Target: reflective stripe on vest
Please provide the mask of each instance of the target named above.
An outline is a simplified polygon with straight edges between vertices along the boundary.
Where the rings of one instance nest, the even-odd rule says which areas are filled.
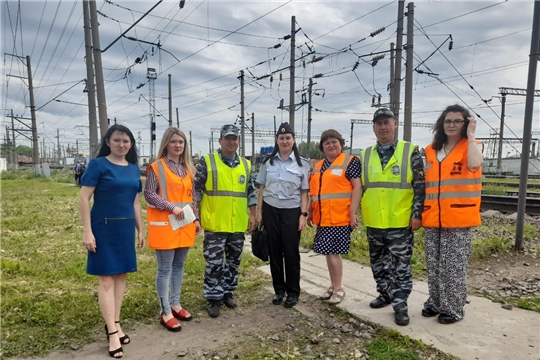
[[[448,179],[439,181],[432,181],[426,182],[426,189],[429,188],[438,188],[440,184],[440,186],[450,186],[471,185],[477,185],[482,184],[482,182],[481,178],[472,178],[470,179]]]
[[[164,162],[160,161],[156,162],[158,168],[158,172],[157,176],[159,187],[161,190],[162,198],[167,199],[167,187],[165,170],[164,166]],[[192,203],[186,202],[170,202],[177,206],[181,208],[182,208],[187,205]],[[147,204],[147,207],[155,208],[152,204]]]
[[[413,174],[411,158],[415,145],[408,142],[398,141],[393,156],[383,169],[380,156],[376,150],[376,145],[362,151],[362,184],[364,191],[361,204],[364,226],[381,229],[409,227],[410,223],[414,193],[412,185]],[[399,169],[399,173],[392,171],[396,165]]]
[[[407,181],[407,175],[408,171],[403,171],[403,169],[408,169],[410,156],[409,151],[410,151],[411,143],[407,142],[404,145],[403,154],[401,162],[401,183],[389,182],[370,182],[369,177],[368,167],[371,154],[373,147],[366,149],[365,157],[364,162],[364,178],[365,184],[363,185],[364,191],[370,188],[379,188],[402,189],[412,189],[412,184]]]
[[[434,193],[426,194],[425,200],[429,200],[445,199],[458,198],[475,198],[481,196],[481,190],[475,190],[473,191],[454,191],[448,192]]]
[[[440,162],[437,158],[437,151],[433,147],[432,143],[425,148],[426,160],[426,193],[422,218],[422,226],[429,228],[466,228],[481,225],[480,210],[482,185],[481,181],[482,173],[481,169],[474,171],[469,170],[467,161],[468,147],[468,139],[465,138],[458,142],[452,151]]]
[[[333,165],[333,163],[325,170],[341,169],[346,170],[349,163],[352,157],[351,155],[346,155],[346,156],[342,165]],[[318,168],[314,168],[312,171],[313,175],[315,173],[319,173],[320,171],[320,167]]]
[[[213,232],[224,232],[229,233],[244,232],[248,229],[249,216],[248,211],[247,186],[249,186],[250,167],[250,162],[244,158],[240,158],[241,164],[233,168],[224,163],[220,157],[218,152],[214,152],[203,157],[207,165],[207,177],[200,205],[200,215],[201,225],[205,230]]]
[[[310,177],[310,192],[312,212],[312,220],[318,226],[347,226],[350,222],[350,206],[353,187],[350,181],[346,176],[347,169],[354,156],[341,153],[324,171],[320,171],[325,160],[319,161],[315,166]]]
[[[245,192],[223,191],[218,191],[218,177],[217,166],[216,161],[214,156],[209,156],[211,165],[212,175],[212,182],[213,186],[212,190],[206,191],[206,194],[210,196],[222,196],[243,197],[247,196]],[[241,157],[242,162],[246,173],[246,182],[250,172],[248,167],[247,160]]]
[[[193,222],[173,231],[169,218],[172,213],[168,210],[161,210],[147,203],[148,233],[148,247],[158,250],[168,250],[183,247],[190,247],[194,245],[196,225]],[[158,195],[165,200],[181,208],[192,204],[193,200],[192,176],[186,167],[186,177],[180,177],[168,168],[164,160],[161,157],[148,168],[153,170],[158,182],[159,190]]]

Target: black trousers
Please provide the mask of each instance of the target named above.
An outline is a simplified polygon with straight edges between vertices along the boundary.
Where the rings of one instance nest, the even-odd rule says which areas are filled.
[[[274,290],[276,294],[283,294],[287,293],[288,296],[298,297],[300,293],[300,256],[299,252],[300,234],[298,230],[300,213],[301,211],[300,207],[292,209],[282,209],[271,206],[264,202],[263,205],[263,225],[267,232],[269,241],[270,268],[272,277]]]

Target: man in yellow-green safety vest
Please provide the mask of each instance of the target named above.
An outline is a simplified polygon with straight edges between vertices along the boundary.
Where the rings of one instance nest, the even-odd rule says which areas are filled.
[[[395,313],[395,322],[399,325],[409,325],[407,300],[412,290],[412,275],[410,263],[414,241],[413,232],[421,228],[421,214],[425,196],[424,165],[417,146],[409,142],[396,140],[395,134],[398,124],[392,111],[386,108],[380,108],[375,113],[373,119],[373,129],[377,139],[377,144],[361,151],[363,196],[361,202],[363,223],[367,230],[372,272],[377,285],[378,297],[369,304],[371,308],[381,308],[391,303]]]
[[[197,165],[197,169],[194,183],[195,191],[195,198],[198,204],[200,223],[204,231],[203,253],[206,260],[203,289],[207,303],[206,307],[209,317],[219,317],[221,302],[230,308],[234,308],[238,305],[232,295],[238,284],[238,270],[244,243],[244,233],[256,229],[256,211],[257,197],[251,176],[251,164],[249,160],[238,156],[236,152],[239,146],[239,138],[238,129],[235,125],[229,124],[221,127],[218,151],[203,156]]]

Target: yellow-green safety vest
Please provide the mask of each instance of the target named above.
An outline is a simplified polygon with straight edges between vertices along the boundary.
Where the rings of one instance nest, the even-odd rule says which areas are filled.
[[[207,165],[207,178],[202,196],[200,207],[200,218],[202,228],[208,231],[232,233],[239,232],[244,232],[248,229],[249,215],[248,210],[247,189],[251,165],[250,161],[240,156],[241,165],[232,168],[223,163],[218,153],[214,153],[205,155],[204,158]]]
[[[413,175],[411,165],[411,156],[416,145],[399,140],[393,155],[389,160],[384,170],[375,145],[361,151],[362,169],[361,177],[363,189],[363,196],[361,201],[362,215],[364,226],[381,229],[401,228],[410,226],[414,192],[412,186]]]

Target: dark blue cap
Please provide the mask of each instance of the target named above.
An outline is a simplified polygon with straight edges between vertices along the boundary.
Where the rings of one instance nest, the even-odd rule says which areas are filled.
[[[220,138],[222,138],[229,135],[239,136],[239,132],[237,127],[235,125],[231,124],[227,124],[227,125],[222,126],[220,134]]]
[[[294,132],[292,128],[288,122],[283,122],[278,129],[276,135],[277,136],[281,134],[285,134],[289,133],[293,135],[294,137]]]
[[[374,114],[373,118],[373,122],[375,122],[379,117],[383,117],[382,116],[395,118],[394,115],[394,114],[390,109],[386,108],[379,108]]]

